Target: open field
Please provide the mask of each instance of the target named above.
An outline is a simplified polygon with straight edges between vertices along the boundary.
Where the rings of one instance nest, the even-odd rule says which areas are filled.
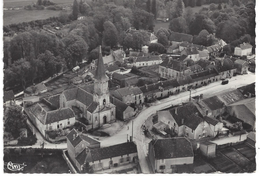
[[[36,0],[4,0],[4,8],[9,8],[13,7],[13,8],[17,7],[21,7],[32,4],[32,3],[36,3],[38,1]],[[75,0],[52,0],[50,1],[59,5],[69,5],[73,4],[73,1]]]
[[[45,19],[52,17],[56,17],[59,16],[60,12],[61,11],[47,10],[27,10],[21,9],[19,10],[12,10],[4,11],[4,25],[8,25],[17,23],[28,22],[36,20],[40,20]]]

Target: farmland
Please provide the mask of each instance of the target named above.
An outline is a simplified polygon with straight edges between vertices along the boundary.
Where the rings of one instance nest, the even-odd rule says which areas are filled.
[[[33,3],[35,3],[38,1],[36,0],[4,0],[4,8],[12,8],[23,7],[27,5],[29,5]],[[71,5],[73,2],[73,0],[51,0],[51,2],[53,2],[59,5]]]
[[[49,10],[24,10],[23,7],[37,2],[37,0],[4,0],[4,8],[20,8],[16,10],[4,10],[4,25],[8,25],[18,23],[27,22],[31,21],[38,20],[46,19],[51,17],[55,17],[59,16],[60,12],[61,11]],[[61,6],[68,6],[72,5],[73,1],[74,0],[51,0],[51,2],[53,2]]]

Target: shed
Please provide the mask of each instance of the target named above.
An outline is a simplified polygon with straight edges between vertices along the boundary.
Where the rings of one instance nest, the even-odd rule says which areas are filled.
[[[200,143],[200,147],[199,148],[202,154],[203,155],[207,157],[208,158],[212,158],[216,157],[216,144],[208,141],[207,141]]]

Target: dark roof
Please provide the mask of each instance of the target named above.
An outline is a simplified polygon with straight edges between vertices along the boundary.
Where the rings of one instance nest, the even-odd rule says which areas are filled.
[[[187,76],[182,77],[178,79],[178,83],[181,85],[184,85],[192,83],[193,80],[192,80],[191,76],[187,75]]]
[[[204,117],[203,117],[206,122],[214,126],[219,123],[219,121],[213,118],[206,116]]]
[[[208,70],[200,72],[190,75],[190,78],[191,76],[193,82],[194,82],[202,80],[213,77],[218,75],[217,71],[214,69],[210,69],[212,70]]]
[[[11,100],[15,99],[14,98],[14,94],[13,90],[8,90],[10,91],[5,91],[4,94],[4,102]]]
[[[197,64],[201,66],[204,70],[209,64],[210,66],[210,61],[201,59],[195,64]]]
[[[72,118],[76,116],[75,115],[72,109],[70,108],[61,108],[63,109],[59,109],[54,111],[49,111],[47,114],[46,119],[44,124],[49,124],[60,121],[66,119]]]
[[[60,94],[49,97],[45,98],[51,105],[57,108],[61,107],[60,106],[60,95],[58,95]]]
[[[174,60],[170,58],[168,58],[164,60],[160,65],[165,67],[170,68],[174,70],[179,71],[179,72],[187,69],[187,67],[183,64],[182,63],[182,62]]]
[[[152,61],[161,60],[161,57],[157,55],[149,55],[147,56],[141,56],[137,57],[136,62],[141,62]]]
[[[188,157],[192,157],[194,156],[192,146],[190,142],[187,138],[181,137],[177,137],[179,138],[164,139],[160,139],[153,141],[151,141],[152,144],[154,149],[155,159],[162,159],[177,158]]]
[[[107,147],[102,148],[90,149],[91,157],[87,159],[91,160],[87,162],[92,162],[101,160],[115,157],[120,156],[126,155],[128,154],[137,153],[137,148],[135,143],[131,142],[126,142],[128,143],[124,143]]]
[[[90,103],[92,104],[86,109],[91,113],[93,113],[96,109],[98,107],[98,103],[94,102]]]
[[[74,147],[75,147],[83,140],[87,142],[88,144],[93,145],[100,143],[100,142],[94,139],[93,139],[90,137],[83,134],[79,134],[75,129],[72,129],[67,136],[67,141],[68,139],[73,146]],[[75,135],[75,139],[74,137]]]
[[[172,32],[170,36],[169,35],[169,40],[171,41],[182,42],[186,41],[191,43],[193,39],[193,36],[188,34],[175,32]]]
[[[107,75],[106,77],[105,69],[102,56],[101,45],[99,48],[99,57],[97,63],[97,67],[94,78],[100,81],[105,81],[103,80],[107,81],[108,79]]]
[[[113,104],[116,106],[116,110],[118,111],[118,110],[122,112],[124,112],[128,107],[128,105],[121,101],[116,98],[112,97],[111,99]]]
[[[121,69],[116,65],[110,65],[106,67],[106,71],[107,69],[110,73],[111,72]]]
[[[194,47],[190,47],[190,48],[183,49],[185,50],[181,52],[186,52],[185,56],[186,55],[190,55],[199,54],[198,50]]]
[[[74,88],[66,90],[63,93],[66,98],[67,101],[73,100],[77,100],[87,106],[90,106],[92,104],[93,100],[93,95],[86,91],[81,88]]]
[[[77,162],[81,165],[83,165],[86,159],[87,155],[87,149],[85,148],[81,153],[76,156],[76,158]]]
[[[78,145],[82,140],[75,129],[72,129],[68,135],[67,136],[67,140],[71,141],[70,142],[73,146],[74,147]],[[74,137],[75,135],[75,139],[73,139]]]
[[[185,105],[180,107],[174,107],[170,109],[169,110],[170,113],[175,120],[179,127],[180,126],[185,125],[194,130],[197,128],[197,127],[202,121],[200,112],[196,106],[192,103],[189,103]]]
[[[184,125],[192,129],[193,130],[195,130],[202,121],[203,123],[203,119],[197,115],[196,114],[192,114],[187,116],[186,117],[184,121]]]
[[[220,108],[222,108],[224,104],[217,96],[215,96],[205,99],[201,100],[212,110],[222,109]]]

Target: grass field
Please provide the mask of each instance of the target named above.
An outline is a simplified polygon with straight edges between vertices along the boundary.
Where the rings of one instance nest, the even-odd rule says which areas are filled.
[[[60,13],[60,11],[48,10],[27,10],[21,9],[19,10],[12,10],[4,11],[4,25],[6,25],[18,23],[26,22],[43,19],[46,19],[50,17],[58,16]]]
[[[36,3],[38,1],[36,0],[4,0],[4,8],[19,7],[21,7],[32,4],[32,3]],[[69,5],[73,4],[73,1],[75,0],[52,0],[50,1],[60,5]]]

